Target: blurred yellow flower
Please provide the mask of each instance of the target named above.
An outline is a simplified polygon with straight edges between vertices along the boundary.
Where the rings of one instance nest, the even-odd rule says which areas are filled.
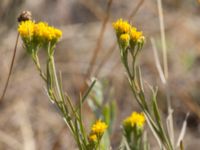
[[[99,120],[94,124],[93,125],[91,129],[93,134],[99,135],[103,135],[103,134],[107,128],[108,127],[105,123],[100,120]]]
[[[21,37],[24,38],[32,37],[37,38],[39,38],[39,40],[51,41],[54,40],[56,41],[61,38],[62,34],[62,31],[58,29],[48,25],[48,24],[44,22],[34,23],[33,21],[29,20],[28,21],[24,21],[19,24],[18,31],[19,32]]]
[[[93,142],[97,142],[97,135],[96,134],[92,134],[90,135],[89,136],[89,141]]]
[[[117,20],[117,21],[113,23],[113,27],[117,33],[121,34],[124,33],[128,33],[130,31],[131,27],[131,26],[128,22],[121,19]]]
[[[143,43],[145,39],[142,32],[137,31],[137,29],[131,25],[126,21],[122,20],[124,19],[121,19],[117,20],[117,21],[113,23],[113,28],[115,29],[117,37],[118,38],[120,43],[118,44],[122,44],[123,47],[126,48],[129,46],[129,41],[132,43],[130,43],[132,47],[135,47],[135,44]]]
[[[29,20],[27,21],[23,21],[19,24],[18,29],[18,31],[21,37],[24,38],[31,38],[33,36],[34,32],[34,27],[35,23],[33,21]]]
[[[41,39],[44,35],[44,32],[48,26],[48,24],[43,22],[41,22],[37,23],[34,27],[34,33],[36,37],[41,37]]]
[[[134,112],[130,115],[132,116],[127,117],[123,122],[123,125],[126,127],[134,127],[135,125],[140,128],[142,128],[143,127],[145,122],[145,118],[142,112],[140,115],[140,113]]]
[[[143,33],[136,30],[137,29],[133,27],[130,32],[130,36],[131,40],[136,41],[141,40],[139,39],[144,39]]]
[[[121,34],[119,40],[120,43],[123,48],[124,49],[125,49],[129,46],[130,36],[128,33],[124,33],[126,34]]]
[[[120,37],[120,41],[125,42],[129,42],[130,38],[130,35],[126,33],[125,34],[121,34]]]
[[[62,34],[61,30],[55,28],[48,25],[47,23],[43,22],[39,22],[39,23],[35,25],[34,30],[35,36],[41,38],[42,38],[48,41],[54,40],[58,40],[62,35]]]

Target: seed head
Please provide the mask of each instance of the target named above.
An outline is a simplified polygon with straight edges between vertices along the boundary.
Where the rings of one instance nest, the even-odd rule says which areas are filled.
[[[26,21],[31,20],[32,20],[32,15],[30,11],[23,11],[19,16],[17,20],[18,20],[18,22]]]

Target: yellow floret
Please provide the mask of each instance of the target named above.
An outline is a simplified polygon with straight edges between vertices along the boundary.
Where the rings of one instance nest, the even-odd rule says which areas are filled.
[[[34,32],[34,27],[35,23],[33,21],[29,20],[28,21],[24,21],[20,23],[18,27],[18,31],[21,37],[24,38],[29,38],[33,36]]]
[[[102,135],[104,133],[108,126],[103,122],[100,120],[99,120],[94,124],[93,125],[91,129],[93,134]]]
[[[37,23],[34,27],[34,33],[36,37],[41,37],[41,39],[44,35],[44,31],[45,33],[47,26],[48,28],[48,24],[44,22],[41,22]]]
[[[145,118],[143,114],[141,113],[142,114],[135,112],[134,112],[130,115],[132,116],[127,117],[123,122],[123,125],[127,127],[127,126],[130,127],[134,127],[135,125],[140,128],[142,128],[143,127],[145,122]]]
[[[120,41],[125,42],[129,42],[130,39],[130,35],[126,33],[127,34],[122,34],[120,37]]]
[[[89,141],[93,142],[97,142],[97,135],[96,134],[92,134],[90,135],[89,136]]]
[[[114,28],[116,32],[121,34],[124,33],[128,33],[130,31],[131,27],[131,26],[128,22],[121,19],[117,20],[117,21],[113,23],[113,28]]]
[[[55,37],[59,39],[62,35],[62,31],[58,29],[54,29],[54,31]]]
[[[58,40],[62,35],[62,34],[61,30],[55,28],[50,26],[48,26],[48,24],[44,22],[39,22],[39,23],[35,25],[34,32],[35,30],[35,36],[41,38],[43,38],[48,41],[54,40]]]
[[[136,28],[132,28],[130,32],[130,36],[131,40],[136,41],[141,40],[139,39],[144,38],[143,33],[136,30]]]

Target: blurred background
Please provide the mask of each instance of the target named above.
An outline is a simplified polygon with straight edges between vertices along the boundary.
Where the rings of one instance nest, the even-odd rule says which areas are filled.
[[[139,62],[145,82],[159,88],[158,97],[158,102],[162,112],[163,117],[167,116],[165,88],[161,81],[156,67],[150,38],[154,38],[157,47],[161,62],[162,64],[162,47],[160,35],[160,28],[157,1],[151,0],[86,0],[0,0],[0,7],[0,93],[2,93],[5,84],[9,69],[17,34],[17,16],[24,10],[30,10],[35,21],[45,21],[54,26],[60,28],[63,32],[63,36],[56,49],[55,58],[58,70],[62,72],[64,87],[74,101],[78,100],[79,94],[83,89],[85,82],[91,77],[95,77],[100,81],[105,82],[105,91],[104,101],[110,101],[106,94],[112,90],[112,96],[115,100],[117,104],[117,112],[113,134],[111,137],[113,149],[117,149],[121,138],[121,130],[119,125],[125,117],[133,111],[138,111],[140,110],[131,93],[127,80],[123,66],[120,62],[119,51],[117,46],[115,34],[112,28],[112,22],[119,18],[123,18],[128,20],[140,30],[142,30],[146,38],[146,43],[143,50],[140,55]],[[11,78],[5,98],[0,103],[0,150],[72,150],[77,148],[63,120],[58,111],[49,101],[46,95],[44,82],[41,79],[32,61],[23,48],[21,39],[19,40],[16,58]],[[200,128],[200,71],[199,67],[200,63],[200,4],[198,0],[162,0],[163,8],[166,37],[166,42],[168,54],[169,76],[169,81],[170,94],[174,111],[174,123],[176,138],[179,133],[187,112],[191,112],[187,120],[187,129],[184,144],[186,150],[200,150]],[[86,102],[84,106],[84,115],[87,125],[94,118]],[[45,63],[44,55],[46,54],[41,52],[41,62]]]

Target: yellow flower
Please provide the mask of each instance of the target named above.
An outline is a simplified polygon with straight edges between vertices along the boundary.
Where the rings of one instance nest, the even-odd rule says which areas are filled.
[[[132,28],[130,32],[130,36],[131,40],[136,41],[137,41],[144,38],[143,33],[136,30],[136,28]]]
[[[107,128],[108,127],[105,123],[100,120],[99,120],[94,124],[93,125],[91,129],[93,134],[99,135],[103,135],[103,134]]]
[[[62,36],[62,34],[61,30],[55,28],[50,26],[48,26],[48,24],[44,22],[39,22],[39,23],[35,25],[34,29],[35,35],[36,37],[43,38],[43,39],[48,41],[57,40]]]
[[[130,38],[130,35],[126,33],[125,34],[121,34],[120,37],[120,41],[125,42],[123,43],[129,42]]]
[[[145,122],[145,118],[143,114],[141,113],[142,114],[135,112],[134,112],[130,115],[132,116],[127,117],[123,122],[123,125],[127,127],[127,126],[130,127],[134,127],[135,125],[140,128],[142,128],[143,127]]]
[[[124,33],[126,34],[121,34],[119,39],[121,40],[119,40],[121,45],[123,48],[124,49],[125,49],[129,46],[130,36],[128,33]]]
[[[140,44],[138,43],[143,43],[145,38],[144,37],[142,32],[137,31],[137,29],[131,25],[126,21],[122,20],[124,19],[120,19],[118,20],[117,21],[113,23],[113,28],[115,29],[117,36],[121,43],[124,48],[126,48],[129,44],[129,39],[131,43],[130,43],[134,48],[136,43]],[[128,35],[129,33],[129,37]]]
[[[41,39],[39,40],[43,39],[49,41],[55,40],[56,41],[61,38],[62,34],[62,31],[58,29],[48,25],[47,23],[43,22],[41,22],[37,23],[37,24],[30,20],[26,21],[24,21],[19,24],[18,31],[20,34],[22,38],[35,37]]]
[[[128,33],[130,31],[131,27],[131,26],[128,22],[121,19],[117,20],[117,21],[113,23],[113,27],[117,33],[121,34],[124,33]]]
[[[34,27],[34,33],[36,37],[40,37],[41,39],[44,35],[44,31],[45,33],[47,26],[48,28],[48,24],[43,22],[41,22],[37,23]]]
[[[34,27],[35,23],[33,21],[29,20],[27,21],[23,21],[19,24],[18,29],[18,31],[21,37],[24,38],[31,38],[33,36],[34,32]]]
[[[88,139],[89,137],[89,141],[93,142],[97,142],[97,135],[96,134],[93,134],[89,135]]]

